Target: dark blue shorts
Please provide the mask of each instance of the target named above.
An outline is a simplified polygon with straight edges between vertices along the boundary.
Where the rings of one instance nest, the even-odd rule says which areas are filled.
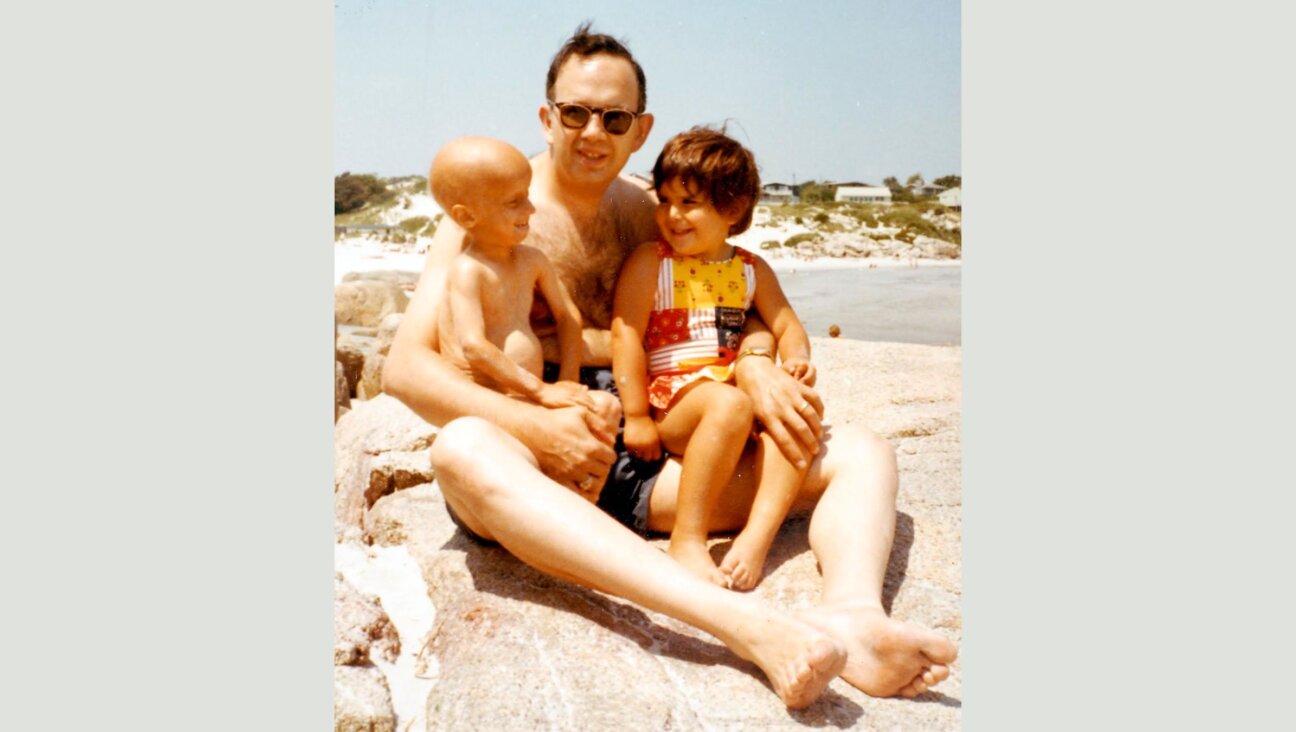
[[[597,504],[599,508],[630,529],[642,535],[648,535],[647,523],[649,502],[653,487],[665,461],[665,457],[654,461],[645,461],[628,454],[623,441],[624,419],[618,427],[615,445],[616,456]],[[619,397],[611,369],[606,367],[581,367],[579,381],[592,390],[604,391]],[[546,362],[543,377],[546,382],[556,381],[558,365]],[[486,541],[474,533],[450,510],[450,518],[469,536],[480,541]]]

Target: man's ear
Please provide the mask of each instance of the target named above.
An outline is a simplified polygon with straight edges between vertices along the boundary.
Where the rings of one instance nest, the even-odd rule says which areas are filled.
[[[637,152],[646,141],[653,126],[654,118],[651,113],[645,113],[637,116],[637,123],[638,133],[633,147],[632,152]]]
[[[462,204],[455,204],[448,213],[452,220],[466,231],[475,226],[476,222],[476,217],[470,209]]]
[[[539,117],[547,144],[551,146],[554,144],[553,133],[554,135],[553,124],[553,120],[550,114],[551,109],[549,105],[545,104],[540,107],[538,111]]]

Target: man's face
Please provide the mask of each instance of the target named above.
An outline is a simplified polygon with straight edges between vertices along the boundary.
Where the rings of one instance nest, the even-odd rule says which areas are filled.
[[[605,130],[600,115],[591,115],[582,129],[571,129],[563,126],[554,107],[547,105],[539,111],[558,177],[577,183],[608,186],[619,174],[631,155],[642,146],[652,126],[652,115],[639,115],[624,135],[612,135]],[[553,101],[561,103],[578,103],[590,108],[605,109],[612,108],[637,111],[638,85],[631,63],[623,58],[602,54],[587,57],[573,56],[560,68],[553,87]]]

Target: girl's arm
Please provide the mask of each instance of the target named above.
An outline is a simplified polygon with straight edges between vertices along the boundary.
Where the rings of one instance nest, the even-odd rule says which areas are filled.
[[[755,265],[756,279],[755,306],[762,319],[767,325],[776,341],[778,354],[785,369],[804,383],[813,385],[815,377],[814,367],[810,362],[810,345],[807,333],[784,295],[776,275],[768,263],[757,257]]]
[[[642,245],[628,257],[621,271],[615,291],[612,327],[612,345],[613,369],[625,419],[624,442],[629,452],[643,459],[654,460],[661,456],[660,438],[650,415],[647,394],[647,360],[643,348],[643,336],[655,296],[658,261],[655,242]]]

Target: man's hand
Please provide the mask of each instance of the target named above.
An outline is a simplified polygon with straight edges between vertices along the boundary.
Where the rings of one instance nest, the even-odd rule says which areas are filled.
[[[522,440],[536,457],[541,471],[557,482],[578,486],[589,486],[585,490],[591,490],[601,484],[615,459],[614,445],[616,426],[608,424],[602,417],[583,407],[567,407],[545,411],[532,429],[526,431]]]
[[[572,381],[560,381],[552,384],[544,384],[537,394],[537,402],[542,406],[552,409],[574,406],[584,407],[592,411],[595,407],[593,400],[589,395],[588,388],[582,384]]]
[[[781,365],[782,369],[802,383],[808,386],[814,386],[817,374],[814,366],[808,359],[796,357],[784,360]]]
[[[632,455],[646,461],[655,461],[661,457],[661,446],[659,434],[656,425],[650,417],[645,416],[626,417],[623,438],[627,451]]]
[[[749,357],[741,360],[736,370],[737,385],[752,399],[755,416],[788,459],[800,469],[805,469],[818,452],[822,431],[823,404],[816,392],[807,384],[800,381],[765,358]]]

